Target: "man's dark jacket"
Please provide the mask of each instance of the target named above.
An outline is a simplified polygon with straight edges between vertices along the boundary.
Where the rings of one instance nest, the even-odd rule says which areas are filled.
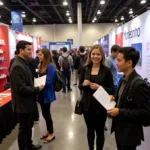
[[[27,62],[25,60],[18,56],[14,61],[10,69],[10,77],[11,87],[12,95],[12,99],[14,110],[15,112],[23,114],[24,113],[29,113],[34,111],[36,107],[36,102],[35,97],[37,92],[38,94],[39,89],[38,87],[34,87],[34,84],[33,77]]]
[[[150,108],[148,108],[148,99],[150,99],[150,98],[147,93],[148,92],[148,88],[146,83],[142,80],[137,80],[133,86],[132,91],[129,91],[132,80],[137,76],[140,76],[135,72],[137,71],[133,71],[126,83],[126,85],[122,93],[119,105],[119,115],[113,119],[112,128],[112,132],[115,131],[116,140],[118,141],[120,145],[125,146],[134,146],[134,147],[141,144],[141,140],[145,140],[144,139],[142,124],[143,120],[146,119],[147,119],[147,113]],[[122,79],[120,83],[118,89],[119,89],[123,81]],[[118,91],[116,97],[116,103],[118,100]],[[133,97],[131,97],[129,93],[133,93]]]

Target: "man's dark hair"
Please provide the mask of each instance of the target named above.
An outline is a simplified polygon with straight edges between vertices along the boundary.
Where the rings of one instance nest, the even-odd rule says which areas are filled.
[[[111,48],[111,52],[119,52],[120,46],[118,45],[113,45]]]
[[[84,46],[80,46],[79,48],[79,52],[84,53],[85,49],[85,47]]]
[[[38,54],[40,50],[36,50],[36,54]]]
[[[58,54],[57,50],[52,50],[52,54],[54,55],[58,55]]]
[[[140,57],[140,54],[139,53],[135,48],[131,47],[122,47],[121,49],[120,47],[119,53],[120,53],[124,55],[124,59],[127,61],[131,60],[132,62],[132,67],[134,68],[138,62]]]
[[[17,50],[15,50],[14,54],[17,55],[18,55]]]
[[[67,52],[67,48],[65,47],[63,47],[62,50],[63,52]]]
[[[30,42],[21,40],[21,41],[18,42],[16,48],[17,54],[21,53],[20,52],[20,48],[25,49],[26,47],[26,45],[32,45]]]

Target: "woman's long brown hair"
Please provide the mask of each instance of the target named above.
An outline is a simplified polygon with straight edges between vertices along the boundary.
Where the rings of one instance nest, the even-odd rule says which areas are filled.
[[[102,59],[100,63],[101,66],[105,66],[105,57],[103,49],[100,45],[96,44],[93,46],[92,47],[88,56],[87,62],[86,62],[85,66],[88,66],[93,64],[91,58],[91,54],[94,49],[99,49],[100,52],[102,56]]]
[[[40,51],[43,53],[44,57],[43,61],[41,62],[40,63],[40,68],[39,72],[42,73],[46,73],[46,70],[49,64],[50,63],[54,64],[53,60],[52,57],[52,56],[49,49],[41,49]],[[55,66],[56,65],[54,65],[54,66]]]

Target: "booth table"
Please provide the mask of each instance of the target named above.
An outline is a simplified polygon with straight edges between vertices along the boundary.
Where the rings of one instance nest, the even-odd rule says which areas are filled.
[[[11,90],[9,89],[0,93],[0,143],[2,142],[3,138],[4,138],[11,133],[11,132],[14,128],[17,123],[17,117],[15,113],[13,111],[12,107],[11,94]]]

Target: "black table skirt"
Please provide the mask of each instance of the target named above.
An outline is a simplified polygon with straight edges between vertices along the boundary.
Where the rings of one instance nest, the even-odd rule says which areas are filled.
[[[12,106],[12,102],[11,101],[5,105],[1,107],[0,108],[0,143],[2,142],[3,138],[4,138],[11,133],[11,132],[14,128],[17,123],[17,117],[16,113],[13,112]]]

